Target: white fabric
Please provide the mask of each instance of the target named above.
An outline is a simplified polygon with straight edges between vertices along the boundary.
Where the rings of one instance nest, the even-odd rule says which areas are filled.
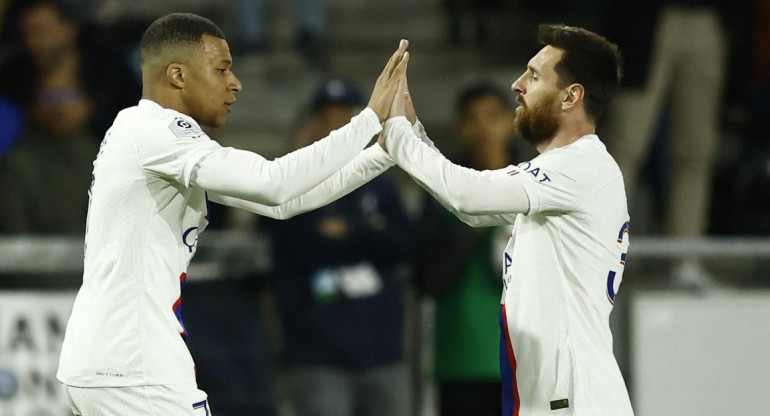
[[[566,415],[600,415],[625,416],[633,414],[625,384],[613,354],[609,317],[621,282],[629,240],[626,230],[629,219],[622,175],[617,165],[596,135],[588,135],[565,147],[554,149],[518,166],[518,176],[529,179],[523,183],[530,201],[529,215],[518,215],[503,258],[503,303],[510,343],[517,362],[515,373],[521,408],[520,415],[551,415],[549,401],[569,398],[570,408],[559,412]],[[608,281],[612,271],[612,294],[608,290]]]
[[[84,277],[67,326],[57,378],[65,384],[81,387],[115,387],[195,383],[194,363],[181,335],[185,333],[183,322],[175,316],[181,312],[181,289],[189,263],[196,251],[198,236],[208,224],[206,190],[190,185],[195,175],[197,185],[206,184],[221,192],[230,192],[268,204],[294,197],[318,184],[357,154],[381,128],[373,110],[365,110],[348,125],[317,145],[272,162],[252,153],[228,151],[210,139],[190,117],[142,99],[137,106],[121,111],[106,135],[95,161],[85,241]],[[264,180],[253,175],[267,175],[281,187],[271,185],[268,192],[249,188],[263,185]],[[214,153],[218,156],[206,164],[205,159]],[[228,155],[234,155],[232,163],[227,163]]]
[[[515,167],[511,166],[502,169],[480,171],[455,165],[441,154],[426,135],[423,127],[419,122],[411,128],[406,117],[396,117],[388,120],[385,126],[385,134],[388,151],[401,168],[411,175],[416,181],[433,195],[439,202],[465,222],[473,226],[507,225],[512,224],[516,214],[528,211],[529,204],[521,179],[510,174]],[[416,137],[416,131],[420,134],[420,138]]]
[[[320,140],[309,146],[299,149],[271,162],[251,152],[229,148],[224,148],[208,154],[199,162],[190,184],[218,194],[272,206],[279,205],[306,192],[335,172],[359,153],[372,137],[382,130],[379,121],[373,110],[366,108],[347,125],[330,133],[328,138]]]
[[[62,385],[66,397],[75,416],[113,416],[120,415],[143,416],[165,416],[169,415],[190,416],[212,416],[206,393],[198,389],[193,385],[174,385],[123,387],[93,388],[82,388]]]
[[[453,165],[428,145],[418,140],[403,118],[388,119],[385,129],[388,150],[396,162],[463,220],[472,225],[490,225],[513,224],[513,232],[502,256],[503,284],[502,304],[509,336],[502,340],[511,344],[516,363],[514,372],[521,416],[546,415],[600,415],[625,416],[633,414],[625,385],[613,354],[609,318],[615,293],[619,289],[629,240],[626,230],[629,219],[622,175],[617,165],[596,135],[585,136],[570,145],[548,151],[529,162],[496,171],[479,172]],[[551,411],[550,401],[569,398],[570,408]],[[612,294],[608,288],[608,279],[613,273]]]
[[[270,206],[214,193],[209,193],[209,199],[214,202],[247,210],[265,216],[277,219],[287,219],[297,215],[320,207],[330,203],[346,195],[374,178],[395,164],[388,154],[376,143],[360,153],[352,160],[319,185],[302,195],[277,206]]]

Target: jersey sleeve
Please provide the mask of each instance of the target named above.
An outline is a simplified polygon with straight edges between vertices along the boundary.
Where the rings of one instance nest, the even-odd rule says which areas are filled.
[[[346,125],[339,129],[333,131],[325,138],[274,160],[269,161],[254,153],[230,148],[224,148],[211,153],[201,160],[195,168],[190,183],[213,193],[267,205],[276,206],[284,203],[307,192],[331,176],[361,152],[369,141],[382,130],[379,120],[373,110],[366,108]]]
[[[193,121],[180,117],[176,117],[160,130],[146,128],[141,131],[135,142],[138,159],[142,167],[148,172],[181,184],[185,186],[189,186],[193,169],[200,160],[222,148],[219,144],[208,137]]]
[[[247,210],[257,214],[276,219],[288,219],[300,214],[323,206],[343,197],[359,187],[369,182],[395,164],[387,153],[376,143],[360,153],[353,159],[327,179],[306,193],[277,206],[270,206],[242,199],[214,193],[209,193],[209,198],[214,202]]]
[[[388,150],[394,160],[422,186],[435,197],[449,210],[465,222],[475,226],[503,223],[512,223],[517,213],[526,213],[528,209],[527,196],[518,178],[513,178],[506,169],[479,171],[454,164],[443,156],[426,137],[418,137],[414,129],[404,117],[394,117],[386,122],[385,134]],[[468,216],[483,216],[490,217],[479,221],[468,221]],[[419,133],[424,136],[424,129],[418,129]]]
[[[540,213],[546,215],[558,215],[579,210],[588,194],[590,194],[591,184],[587,174],[592,169],[579,159],[578,155],[571,155],[569,149],[554,149],[552,154],[546,153],[530,161],[521,163],[517,167],[512,167],[509,174],[515,177],[519,177],[529,200],[530,213]]]

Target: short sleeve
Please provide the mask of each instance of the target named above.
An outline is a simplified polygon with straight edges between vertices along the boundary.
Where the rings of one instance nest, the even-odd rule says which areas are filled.
[[[591,182],[586,176],[591,167],[578,165],[586,165],[564,155],[549,155],[545,154],[528,162],[524,162],[515,167],[512,167],[508,173],[513,176],[521,175],[521,182],[529,199],[530,205],[529,214],[538,213],[549,215],[559,215],[579,210],[586,198],[591,192]]]
[[[156,175],[179,183],[185,186],[189,186],[192,173],[197,163],[211,153],[222,148],[218,143],[210,139],[197,125],[178,116],[172,120],[167,128],[165,126],[157,131],[147,129],[136,139],[136,145],[139,162],[146,171]]]

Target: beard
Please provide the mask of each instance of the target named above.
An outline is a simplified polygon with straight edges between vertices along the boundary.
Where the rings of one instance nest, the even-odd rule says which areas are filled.
[[[519,98],[520,109],[517,110],[514,121],[514,128],[516,133],[532,145],[536,147],[552,139],[558,130],[559,126],[559,122],[556,116],[555,104],[557,93],[546,97],[530,108]]]

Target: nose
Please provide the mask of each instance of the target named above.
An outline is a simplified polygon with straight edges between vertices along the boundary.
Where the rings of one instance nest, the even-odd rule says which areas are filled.
[[[519,77],[519,78],[515,80],[511,86],[511,90],[512,92],[517,94],[521,94],[525,93],[524,86],[524,84],[522,80],[524,75],[523,75]]]
[[[242,84],[239,79],[235,76],[235,74],[231,72],[232,76],[232,79],[231,84],[229,89],[234,92],[240,92],[242,89]]]

